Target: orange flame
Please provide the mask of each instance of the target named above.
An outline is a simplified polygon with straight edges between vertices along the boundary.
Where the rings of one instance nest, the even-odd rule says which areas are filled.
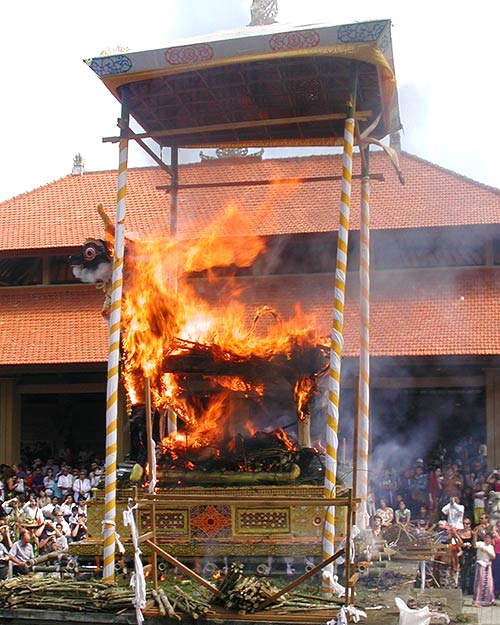
[[[251,229],[244,215],[232,204],[210,225],[200,230],[201,236],[195,241],[177,241],[162,237],[152,240],[130,242],[127,247],[125,281],[122,309],[122,338],[124,382],[132,403],[144,403],[144,379],[149,377],[153,407],[159,410],[172,409],[183,424],[183,433],[176,432],[163,439],[162,446],[175,457],[176,450],[215,445],[224,432],[231,412],[231,394],[238,393],[243,397],[258,400],[264,395],[266,383],[256,375],[245,378],[230,371],[230,366],[258,359],[265,363],[278,355],[286,362],[301,349],[326,342],[317,335],[314,317],[304,315],[297,305],[293,319],[283,320],[270,309],[265,306],[258,311],[249,330],[249,313],[241,301],[242,294],[230,278],[219,279],[213,268],[250,266],[264,249],[264,241],[259,237],[246,236]],[[186,392],[186,375],[182,367],[194,367],[197,377],[205,383],[203,396]],[[193,272],[205,272],[205,277],[220,286],[218,298],[198,292],[201,281],[193,278]],[[300,399],[299,414],[303,414],[307,401]],[[300,382],[300,398],[306,391],[304,378]],[[196,358],[200,363],[196,370]]]

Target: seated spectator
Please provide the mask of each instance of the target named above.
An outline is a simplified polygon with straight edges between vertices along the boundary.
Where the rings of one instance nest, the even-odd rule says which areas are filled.
[[[88,536],[87,518],[83,513],[78,514],[76,523],[73,524],[71,528],[71,537],[73,541],[80,541]]]
[[[62,471],[58,479],[57,484],[62,496],[65,497],[69,494],[73,495],[73,476],[70,471],[70,469],[66,464],[62,469]]]
[[[38,547],[40,555],[47,555],[55,550],[55,542],[56,534],[54,522],[50,520],[47,520],[44,525],[43,529],[38,539]]]
[[[44,516],[42,510],[38,506],[35,495],[31,494],[27,502],[22,508],[22,514],[26,515],[29,519],[39,526],[44,523]]]
[[[56,523],[55,546],[55,550],[59,553],[63,553],[68,551],[68,541],[67,536],[64,531],[62,523]]]
[[[395,520],[397,524],[402,525],[409,525],[411,518],[411,512],[406,506],[405,501],[400,501],[398,509],[395,512]]]
[[[101,482],[104,478],[104,469],[97,461],[93,461],[91,465],[91,470],[89,474],[89,478],[91,483],[91,488],[97,488]]]
[[[74,503],[72,494],[68,494],[64,499],[60,507],[63,515],[66,521],[68,521],[70,516],[71,516],[72,510]]]
[[[86,476],[86,471],[80,471],[77,479],[73,483],[73,497],[75,502],[77,502],[81,499],[88,500],[90,497],[91,485],[90,481]]]
[[[40,492],[39,496],[37,498],[37,503],[38,507],[42,509],[42,512],[44,507],[51,503],[51,497],[46,493],[45,489],[41,489]]]
[[[62,534],[68,539],[71,535],[71,529],[69,524],[64,517],[60,509],[55,511],[54,519],[55,517],[56,526],[59,525],[61,526]]]
[[[421,506],[417,515],[415,519],[415,524],[418,530],[423,531],[427,531],[430,526],[430,515],[429,510],[425,505]]]
[[[62,496],[57,485],[57,481],[55,477],[53,469],[50,467],[48,467],[46,475],[44,477],[44,487],[47,493],[51,496],[53,495],[59,498]]]
[[[41,467],[36,467],[32,477],[31,489],[37,496],[40,495],[41,490],[44,489],[44,478]]]
[[[26,574],[28,571],[28,566],[34,559],[34,551],[31,542],[31,535],[29,530],[23,529],[20,533],[20,539],[14,543],[9,553],[10,560],[13,562],[13,574]]]
[[[42,472],[44,476],[48,474],[49,469],[52,471],[54,478],[58,477],[59,472],[60,474],[60,469],[59,465],[56,464],[53,458],[48,458],[46,463],[42,468]]]
[[[9,551],[1,541],[0,543],[0,580],[4,580],[7,579],[8,573],[8,564],[10,559],[9,555]]]
[[[393,508],[387,505],[386,499],[380,499],[380,507],[376,510],[376,514],[381,518],[382,527],[386,528],[392,525],[394,518],[394,512]]]

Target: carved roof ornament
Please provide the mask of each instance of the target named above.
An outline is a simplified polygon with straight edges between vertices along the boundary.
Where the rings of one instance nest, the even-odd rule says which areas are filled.
[[[72,175],[83,175],[83,174],[85,170],[85,162],[83,156],[79,153],[74,156],[73,162]]]
[[[277,0],[253,0],[250,11],[251,11],[251,20],[248,26],[256,26],[267,25],[275,23],[278,12],[278,4]]]
[[[239,148],[217,148],[215,151],[215,157],[206,154],[201,150],[199,154],[201,160],[211,160],[231,158],[241,158],[245,157],[254,158],[254,157],[261,158],[264,153],[264,149],[262,148],[256,152],[250,153],[247,147],[243,147]]]

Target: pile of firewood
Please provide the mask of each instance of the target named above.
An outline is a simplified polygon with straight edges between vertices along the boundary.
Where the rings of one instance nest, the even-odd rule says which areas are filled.
[[[123,610],[133,608],[134,593],[127,588],[123,589],[106,583],[91,581],[79,581],[48,577],[39,577],[35,575],[30,574],[0,581],[0,607],[4,609],[46,609],[69,611],[92,612],[119,612]]]
[[[279,594],[279,589],[268,578],[252,576],[244,576],[242,563],[232,563],[225,577],[221,577],[217,585],[220,595],[213,598],[212,603],[240,613],[253,613],[260,609],[261,605],[266,602],[265,610],[277,610],[284,613],[298,612],[308,610],[337,610],[344,600],[333,598],[325,598],[309,594],[296,592],[292,593]]]
[[[217,585],[220,595],[214,597],[213,603],[224,606],[226,608],[240,612],[254,612],[259,606],[263,602],[274,595],[279,590],[266,578],[258,578],[254,576],[244,576],[243,571],[244,565],[241,563],[232,563],[226,575],[221,577]]]
[[[177,584],[172,588],[161,588],[152,591],[152,595],[162,615],[178,620],[182,618],[180,613],[186,614],[195,620],[205,615],[210,611],[211,607],[207,599],[200,593],[196,596],[183,591]]]

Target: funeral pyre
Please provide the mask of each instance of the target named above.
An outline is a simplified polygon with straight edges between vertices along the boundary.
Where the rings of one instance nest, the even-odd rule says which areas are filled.
[[[217,473],[264,474],[276,477],[285,474],[293,480],[311,464],[321,472],[321,464],[309,435],[310,400],[317,393],[319,377],[327,367],[327,341],[317,333],[315,318],[302,313],[298,304],[288,320],[244,289],[244,280],[233,279],[230,274],[251,266],[264,249],[264,239],[247,235],[250,228],[243,214],[231,205],[192,242],[163,236],[150,240],[128,241],[126,246],[122,314],[122,373],[127,393],[132,405],[131,428],[141,422],[137,417],[145,403],[145,387],[147,378],[155,417],[158,464],[166,471],[210,473],[213,481]],[[141,457],[141,426],[132,433],[135,455]],[[105,245],[112,254],[112,240],[108,238]],[[256,285],[247,280],[249,290]],[[294,441],[292,431],[298,433]]]

